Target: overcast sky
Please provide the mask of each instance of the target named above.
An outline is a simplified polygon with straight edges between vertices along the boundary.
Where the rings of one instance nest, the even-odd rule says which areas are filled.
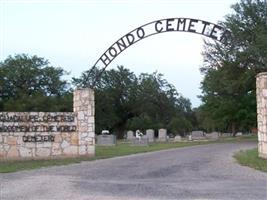
[[[70,72],[72,76],[78,77],[84,71],[89,69],[109,46],[130,31],[142,25],[159,19],[181,17],[195,18],[215,23],[224,19],[224,16],[232,12],[229,6],[237,2],[237,0],[134,0],[62,0],[0,0],[0,60],[3,61],[9,55],[24,53],[31,55],[36,55],[48,59],[53,66],[59,66]],[[155,71],[162,73],[167,80],[174,85],[183,96],[189,98],[194,106],[200,105],[200,101],[196,96],[201,94],[200,85],[202,78],[199,69],[202,63],[202,58],[201,53],[203,46],[203,36],[189,33],[174,32],[170,33],[159,34],[142,40],[136,44],[130,47],[121,54],[110,64],[109,68],[113,68],[119,65],[123,65],[138,74],[144,72],[151,73]]]

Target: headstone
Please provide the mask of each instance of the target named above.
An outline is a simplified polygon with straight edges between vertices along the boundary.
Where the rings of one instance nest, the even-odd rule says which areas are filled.
[[[180,135],[176,135],[174,138],[174,142],[181,142],[182,139]]]
[[[222,133],[222,137],[231,137],[232,135],[232,133]]]
[[[136,138],[131,140],[131,146],[148,146],[149,145],[148,138],[141,137],[141,139]]]
[[[116,136],[114,135],[98,135],[97,138],[97,145],[104,146],[109,146],[116,145]]]
[[[167,140],[167,130],[165,129],[159,129],[158,134],[158,141],[162,142],[166,142]]]
[[[205,135],[207,139],[212,140],[218,140],[219,138],[219,133],[217,132],[211,132],[213,133],[209,133]]]
[[[135,139],[134,132],[130,130],[128,131],[127,132],[127,140],[131,140]]]
[[[153,129],[149,129],[147,130],[146,131],[146,138],[148,138],[148,142],[154,142],[155,140],[155,134]]]
[[[242,132],[238,132],[237,131],[236,136],[242,136],[243,135]]]
[[[202,131],[192,131],[191,136],[192,134],[192,140],[198,140],[205,139],[204,134],[204,132]]]

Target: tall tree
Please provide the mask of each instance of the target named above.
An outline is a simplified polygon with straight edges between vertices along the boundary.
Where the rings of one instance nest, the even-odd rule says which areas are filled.
[[[135,92],[137,84],[137,78],[134,73],[127,69],[122,66],[118,66],[118,68],[104,71],[101,77],[95,86],[96,104],[96,132],[99,133],[103,129],[108,129],[116,133],[119,137],[123,137],[123,130],[125,130],[126,123],[129,118],[134,117],[133,111],[136,104],[136,97]],[[89,70],[83,73],[80,78],[73,79],[74,84],[79,86],[86,87],[88,86],[88,80],[90,83],[94,81],[99,72],[96,68],[95,70]]]
[[[204,116],[211,118],[205,121],[213,121],[216,127],[222,129],[230,129],[234,132],[239,129],[247,129],[256,125],[256,100],[255,93],[256,89],[255,82],[255,77],[257,73],[267,70],[267,0],[243,0],[232,6],[234,12],[226,17],[225,21],[220,23],[231,32],[231,35],[226,43],[217,43],[205,42],[204,61],[204,65],[201,70],[205,76],[202,85],[203,94],[202,99],[204,104],[201,107],[201,113],[205,112]]]
[[[189,100],[181,96],[172,85],[167,82],[163,77],[163,75],[156,72],[151,74],[142,74],[137,76],[132,72],[122,66],[118,66],[117,69],[113,69],[104,71],[101,78],[97,82],[95,86],[96,100],[96,129],[97,133],[100,133],[101,129],[109,129],[120,137],[122,137],[126,129],[131,129],[135,130],[139,129],[144,130],[148,128],[154,128],[154,129],[166,127],[173,118],[179,116],[184,119],[187,119],[189,115],[184,114],[190,111],[191,113],[191,104]],[[80,78],[74,79],[74,85],[86,86],[94,80],[99,72],[95,69],[84,72]]]
[[[35,56],[29,56],[25,54],[19,54],[21,55],[10,56],[2,62],[0,64],[0,98],[1,110],[16,111],[70,111],[72,108],[72,99],[67,81],[61,79],[67,73],[61,68],[55,68],[49,64],[48,60]]]

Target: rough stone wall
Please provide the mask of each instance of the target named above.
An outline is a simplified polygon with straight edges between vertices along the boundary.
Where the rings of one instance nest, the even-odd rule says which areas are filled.
[[[43,157],[74,154],[78,147],[76,129],[76,123],[74,113],[70,113],[56,112],[52,113],[40,112],[0,112],[0,158],[20,158]]]
[[[0,159],[23,159],[28,158],[32,159],[35,158],[60,157],[66,157],[82,155],[94,156],[95,152],[95,138],[94,115],[94,92],[90,89],[82,89],[74,91],[74,103],[73,108],[74,112],[0,112]]]
[[[257,91],[256,90],[257,96],[257,113],[258,133],[258,149],[259,157],[266,158],[267,160],[267,73],[265,72],[266,73],[261,73],[257,75],[256,79],[256,83]]]

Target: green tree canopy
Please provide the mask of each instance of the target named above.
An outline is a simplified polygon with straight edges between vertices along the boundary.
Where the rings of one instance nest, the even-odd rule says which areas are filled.
[[[70,111],[72,108],[72,95],[69,90],[70,89],[67,81],[61,79],[67,73],[61,68],[57,68],[50,66],[48,61],[43,58],[35,56],[29,56],[25,54],[19,54],[21,55],[9,56],[7,59],[0,63],[0,109],[6,111]]]
[[[168,127],[168,128],[174,135],[178,135],[185,136],[188,132],[192,131],[192,127],[193,129],[191,122],[189,120],[182,116],[180,116],[178,117],[172,118],[172,119],[169,123],[167,127]]]
[[[241,2],[232,6],[233,10],[232,14],[226,16],[225,21],[220,24],[231,31],[231,35],[226,43],[217,43],[205,42],[204,61],[204,65],[201,70],[205,76],[201,86],[203,93],[202,97],[203,104],[199,110],[202,113],[198,116],[205,116],[200,123],[204,124],[208,128],[206,122],[210,121],[214,123],[213,129],[228,130],[235,132],[238,130],[247,129],[256,125],[256,82],[255,77],[257,73],[267,70],[267,4],[266,0],[241,0]]]
[[[154,128],[154,129],[167,127],[172,118],[179,116],[183,119],[188,119],[192,113],[190,101],[178,93],[175,88],[164,79],[162,74],[155,72],[151,74],[144,73],[137,76],[132,72],[122,66],[119,66],[115,69],[107,70],[103,72],[101,77],[96,84],[95,88],[96,100],[96,132],[99,133],[103,129],[108,129],[116,133],[119,137],[123,136],[125,130],[130,129],[135,130],[139,129],[144,131],[145,129]],[[96,69],[83,72],[80,78],[76,78],[73,80],[75,85],[82,86],[86,86],[94,80],[97,73],[99,73]]]

